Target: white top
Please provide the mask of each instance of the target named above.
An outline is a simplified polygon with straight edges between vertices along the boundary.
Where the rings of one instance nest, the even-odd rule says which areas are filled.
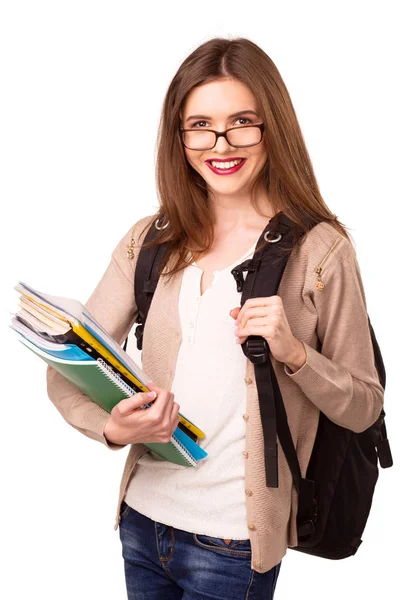
[[[127,504],[153,520],[194,533],[232,539],[248,539],[246,512],[244,451],[246,422],[244,420],[246,391],[244,382],[246,359],[240,344],[236,343],[234,319],[228,314],[234,307],[240,307],[241,293],[237,292],[235,280],[230,270],[252,256],[256,246],[256,242],[244,255],[223,270],[216,270],[211,285],[200,296],[201,269],[194,263],[184,270],[179,300],[179,312],[182,331],[182,341],[178,354],[174,378],[171,390],[180,406],[180,411],[205,432],[206,437],[197,441],[209,455],[197,463],[197,467],[186,467],[174,464],[147,453],[139,459],[136,471],[129,484],[125,498]]]

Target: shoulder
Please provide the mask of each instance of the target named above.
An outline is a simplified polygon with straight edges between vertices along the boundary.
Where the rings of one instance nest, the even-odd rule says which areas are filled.
[[[351,240],[343,235],[328,222],[320,222],[305,234],[303,241],[296,246],[289,259],[287,278],[294,282],[301,282],[303,299],[308,303],[308,298],[313,298],[318,286],[322,283],[326,290],[333,280],[335,285],[340,287],[350,275],[354,278],[354,274],[359,270],[355,251]],[[313,310],[312,305],[309,310]]]
[[[132,241],[134,245],[141,243],[143,240],[142,235],[144,234],[147,227],[155,218],[157,214],[153,214],[144,217],[132,224],[120,240],[117,245],[113,253],[119,256],[125,252],[132,246]]]
[[[132,279],[136,265],[138,253],[140,246],[144,239],[144,235],[148,225],[156,218],[157,213],[143,217],[134,223],[133,223],[119,241],[114,249],[112,253],[112,260],[123,272],[129,279]]]
[[[303,244],[298,247],[297,258],[293,264],[293,271],[299,271],[302,266],[303,282],[302,296],[310,311],[315,312],[317,304],[320,308],[326,304],[330,304],[332,310],[343,298],[344,291],[347,295],[357,298],[360,293],[364,294],[360,270],[355,249],[351,240],[341,234],[329,223],[321,222],[306,234]],[[323,288],[324,293],[320,293]]]
[[[313,271],[322,264],[325,269],[328,264],[334,263],[338,260],[345,260],[355,256],[355,250],[351,241],[335,229],[330,223],[324,222],[320,222],[305,234],[305,238],[302,244],[298,246],[296,255],[300,261],[307,263],[307,271]]]

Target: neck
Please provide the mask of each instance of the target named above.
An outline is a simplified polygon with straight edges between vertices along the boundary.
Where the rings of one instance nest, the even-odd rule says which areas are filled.
[[[261,214],[258,213],[251,203],[249,195],[236,195],[234,196],[209,194],[208,198],[210,209],[213,215],[214,227],[216,231],[227,232],[254,229],[258,230],[263,229],[270,219],[275,215],[270,202],[265,192],[257,197],[257,203]]]

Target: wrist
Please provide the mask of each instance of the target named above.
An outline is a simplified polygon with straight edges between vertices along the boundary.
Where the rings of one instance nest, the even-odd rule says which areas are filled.
[[[301,368],[305,363],[307,359],[307,356],[304,344],[296,338],[296,348],[292,356],[289,360],[285,361],[285,363],[289,369],[293,372],[295,372]]]
[[[113,421],[112,417],[109,417],[104,425],[103,434],[107,441],[113,444],[120,444],[120,443],[115,437],[115,425]]]

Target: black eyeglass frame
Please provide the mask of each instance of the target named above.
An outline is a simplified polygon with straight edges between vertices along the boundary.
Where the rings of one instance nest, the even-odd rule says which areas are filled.
[[[192,131],[196,131],[196,129],[190,128],[180,128],[180,136],[182,140],[183,145],[188,149],[196,151],[203,151],[210,150],[214,148],[217,142],[219,137],[224,137],[229,145],[236,148],[242,148],[251,147],[257,145],[262,141],[263,137],[264,127],[264,122],[259,124],[243,125],[244,126],[230,128],[222,132],[216,130],[208,129],[198,129],[201,131],[213,132],[215,135],[215,142],[213,146],[209,148],[199,149],[194,149],[187,146],[184,141],[183,136],[184,132]],[[241,145],[239,146],[230,143],[227,137],[227,133],[232,130],[243,129],[250,127],[258,127],[261,132],[261,137],[260,141],[254,144]]]

